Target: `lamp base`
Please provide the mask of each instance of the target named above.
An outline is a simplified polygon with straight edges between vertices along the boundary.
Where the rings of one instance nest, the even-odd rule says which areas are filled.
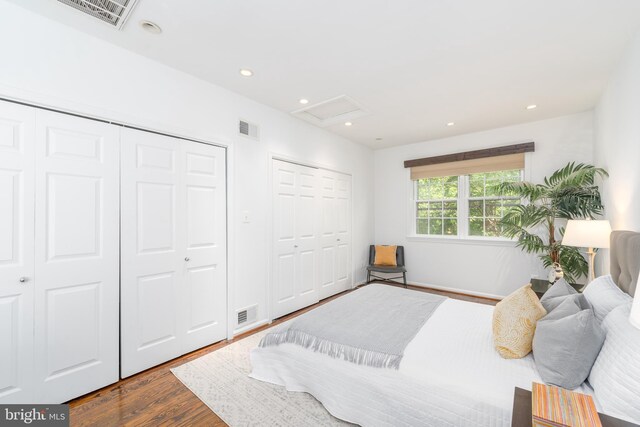
[[[587,284],[594,280],[595,279],[595,275],[594,262],[596,253],[592,247],[589,247],[587,251],[588,259],[588,277]]]

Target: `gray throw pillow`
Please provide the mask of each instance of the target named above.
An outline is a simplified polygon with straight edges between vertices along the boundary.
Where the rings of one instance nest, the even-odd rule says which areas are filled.
[[[565,298],[571,295],[577,294],[577,291],[571,286],[563,279],[560,279],[553,285],[547,290],[540,300],[541,303],[548,313],[558,306]]]
[[[538,321],[533,342],[533,354],[538,373],[544,382],[568,389],[573,389],[581,385],[587,378],[604,342],[605,335],[591,308],[583,308],[586,301],[581,294],[574,297],[565,298],[551,313]]]

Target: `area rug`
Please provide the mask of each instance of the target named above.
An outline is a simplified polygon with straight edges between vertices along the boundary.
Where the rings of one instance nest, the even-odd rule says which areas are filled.
[[[289,392],[283,387],[259,381],[248,377],[251,370],[249,351],[257,346],[260,340],[269,330],[265,330],[208,354],[171,370],[174,375],[214,412],[231,427],[250,426],[342,426],[352,425],[334,417],[313,397],[309,393]]]

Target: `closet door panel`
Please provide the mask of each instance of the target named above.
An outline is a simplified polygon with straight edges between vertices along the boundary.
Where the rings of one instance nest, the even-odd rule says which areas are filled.
[[[336,174],[336,212],[337,216],[336,227],[336,246],[337,250],[336,273],[336,292],[340,292],[349,289],[352,283],[351,260],[352,250],[352,246],[351,228],[352,224],[351,207],[352,200],[351,187],[351,176],[343,174]]]
[[[317,189],[317,169],[298,165],[298,184],[296,206],[297,214],[296,218],[297,256],[297,289],[298,309],[316,303],[319,299],[317,290],[319,269],[318,265],[319,253],[319,244],[318,209],[319,197]]]
[[[119,129],[114,126],[76,117],[38,110],[36,120],[37,143],[36,148],[36,229],[35,262],[36,284],[35,305],[36,309],[35,326],[36,352],[40,360],[36,364],[38,385],[37,402],[62,402],[117,381],[118,377],[119,229]]]
[[[219,147],[188,141],[181,141],[181,160],[184,164],[184,193],[186,212],[186,254],[183,266],[185,279],[182,291],[184,298],[181,330],[184,336],[183,352],[187,352],[226,338],[227,281],[226,270],[226,191],[225,150]]]
[[[33,335],[34,255],[33,249],[34,235],[34,183],[35,109],[5,102],[0,102],[0,343],[0,403],[28,403],[34,400]]]
[[[336,192],[336,177],[334,172],[322,169],[320,182],[321,206],[321,239],[320,237],[322,259],[321,263],[322,267],[320,287],[319,291],[321,300],[338,292],[336,281],[337,264],[338,260],[337,247],[337,238],[338,218]]]
[[[122,186],[121,191],[121,231],[122,235],[121,252],[121,375],[125,377],[180,355],[179,324],[179,308],[176,302],[180,298],[179,289],[183,272],[183,256],[184,237],[178,228],[184,214],[184,206],[178,191],[181,162],[179,162],[180,150],[177,139],[125,128],[122,132],[121,141],[122,152],[121,171]]]
[[[296,289],[296,207],[298,166],[287,162],[273,161],[273,181],[274,191],[273,196],[274,244],[272,286],[272,299],[273,317],[276,318],[296,310],[297,303],[295,299]]]
[[[279,317],[318,302],[319,260],[318,191],[317,169],[277,160],[273,160],[273,187],[274,253],[272,283],[272,304],[274,317]]]

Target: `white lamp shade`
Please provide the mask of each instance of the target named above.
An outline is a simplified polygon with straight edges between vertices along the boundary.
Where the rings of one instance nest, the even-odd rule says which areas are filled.
[[[611,232],[611,227],[608,220],[569,220],[562,240],[562,245],[569,246],[591,248],[609,248],[610,243],[609,240]]]

